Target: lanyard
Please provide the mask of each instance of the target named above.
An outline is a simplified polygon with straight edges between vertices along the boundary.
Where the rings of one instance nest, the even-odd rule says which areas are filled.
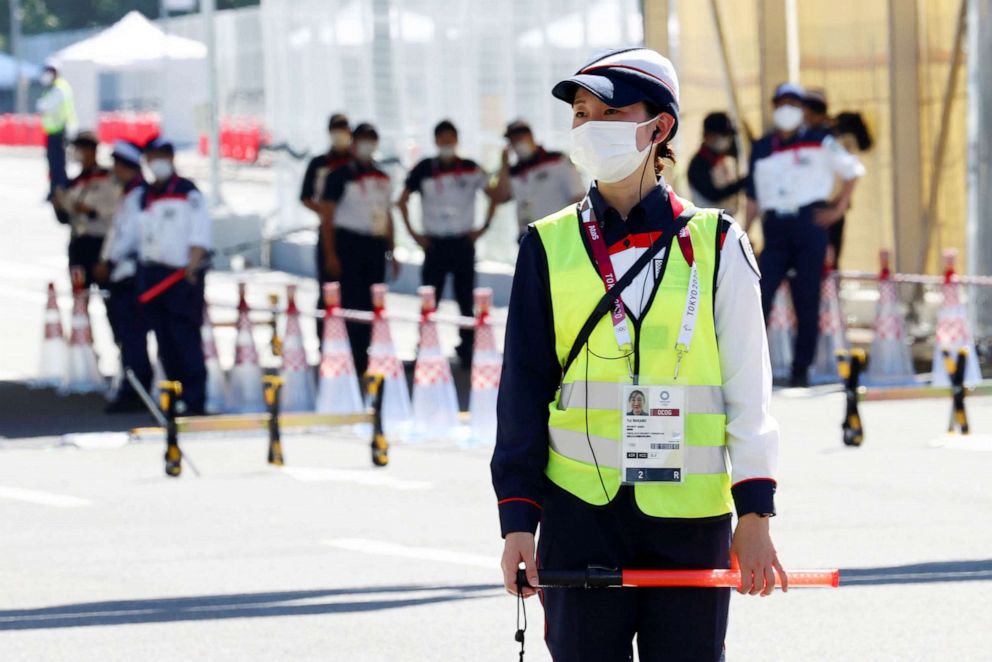
[[[699,285],[698,268],[695,262],[689,229],[687,226],[680,229],[677,237],[680,249],[684,258],[690,267],[690,275],[683,314],[675,350],[677,356],[674,377],[677,380],[682,359],[689,353],[695,329],[699,305]],[[607,292],[616,284],[617,278],[603,237],[593,211],[588,195],[580,206],[580,218],[583,229],[589,240],[594,262]],[[629,352],[632,344],[625,309],[621,297],[616,297],[611,315],[611,319],[618,346],[622,351]],[[684,210],[684,206],[669,189],[668,193],[674,216],[679,217]]]

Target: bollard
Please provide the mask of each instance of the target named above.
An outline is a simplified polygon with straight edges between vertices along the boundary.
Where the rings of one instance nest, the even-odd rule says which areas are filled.
[[[159,385],[160,393],[160,407],[166,418],[166,434],[167,446],[165,456],[165,473],[171,477],[179,477],[182,469],[181,463],[182,455],[178,443],[178,429],[176,421],[176,406],[178,399],[182,394],[182,384],[177,381],[161,381]]]
[[[277,323],[278,317],[278,310],[279,296],[275,293],[269,293],[269,301],[272,315],[270,323],[272,332],[270,346],[273,356],[278,357],[282,356],[282,340],[279,335]]]
[[[942,352],[945,367],[951,381],[952,407],[947,433],[952,434],[959,430],[962,435],[969,435],[969,425],[965,405],[965,380],[968,364],[969,349],[965,346],[958,349],[956,357],[945,348]]]
[[[387,465],[389,460],[388,451],[390,447],[383,431],[382,411],[384,376],[380,374],[365,373],[366,390],[369,398],[369,405],[372,410],[373,418],[373,432],[371,444],[373,466],[382,467]]]
[[[838,365],[838,373],[843,380],[846,399],[846,410],[842,427],[844,444],[850,446],[859,446],[863,443],[864,433],[862,421],[858,408],[858,392],[860,376],[867,366],[868,360],[867,353],[863,350],[856,349],[851,351],[839,350],[835,354]]]
[[[268,463],[277,466],[284,466],[284,461],[281,443],[281,438],[279,420],[279,413],[280,402],[279,393],[284,381],[281,377],[273,375],[266,375],[263,379],[263,384],[265,400],[269,410],[269,419],[268,424],[269,440]]]

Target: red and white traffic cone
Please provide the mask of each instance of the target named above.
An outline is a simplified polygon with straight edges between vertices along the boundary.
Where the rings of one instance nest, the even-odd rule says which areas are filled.
[[[966,307],[962,295],[962,287],[956,276],[955,265],[957,249],[946,249],[944,253],[945,269],[943,289],[943,302],[938,314],[932,365],[932,382],[934,386],[950,386],[950,378],[946,370],[942,352],[947,351],[956,356],[961,348],[965,348],[967,352],[964,381],[965,386],[974,386],[982,381],[974,340],[967,317]]]
[[[382,416],[384,428],[387,434],[403,434],[408,431],[411,420],[411,401],[404,369],[396,354],[385,312],[385,300],[388,289],[385,284],[375,284],[371,286],[374,318],[372,325],[368,370],[369,373],[382,375],[384,379],[383,389]]]
[[[811,376],[811,383],[832,383],[841,381],[837,368],[836,352],[847,350],[846,329],[841,311],[838,288],[839,277],[832,267],[825,267],[822,279],[819,318],[819,333],[816,353]]]
[[[280,391],[280,407],[282,411],[290,412],[313,411],[315,404],[315,389],[314,376],[307,359],[300,326],[298,309],[295,300],[296,286],[291,284],[287,286],[287,318],[281,353],[282,357],[282,367],[280,375],[284,381]]]
[[[205,303],[201,328],[201,341],[207,370],[205,410],[213,414],[223,412],[225,404],[225,382],[224,373],[219,361],[212,323],[210,319],[207,305]]]
[[[783,280],[774,297],[768,323],[768,340],[771,364],[773,375],[776,379],[789,379],[792,373],[794,354],[794,346],[797,321],[793,305],[790,287],[787,280]]]
[[[360,412],[364,410],[352,352],[344,321],[337,313],[340,308],[340,284],[335,282],[323,284],[323,294],[325,305],[320,376],[316,401],[316,412],[328,414],[346,414]]]
[[[459,406],[449,362],[441,351],[436,324],[433,318],[436,308],[436,298],[435,287],[424,286],[417,289],[422,303],[420,329],[420,339],[414,373],[413,399],[414,432],[419,438],[434,437],[445,437],[458,426]]]
[[[246,287],[244,283],[239,283],[239,298],[235,362],[230,372],[227,388],[226,409],[234,413],[257,413],[266,411],[261,371],[246,299]]]
[[[47,301],[44,316],[44,336],[40,355],[38,376],[30,383],[34,387],[40,388],[49,387],[58,387],[67,381],[67,347],[63,331],[61,315],[58,306],[54,283],[49,283]]]
[[[494,334],[489,318],[492,301],[492,290],[488,288],[475,288],[474,293],[476,316],[475,337],[471,375],[470,410],[471,432],[471,443],[491,445],[495,444],[496,434],[496,406],[502,366],[502,356],[497,348]]]
[[[73,294],[74,298],[68,354],[68,368],[62,390],[69,393],[105,392],[107,385],[98,368],[98,360],[94,349],[90,319],[88,311],[89,299],[89,291],[85,284],[85,279],[83,269],[75,266],[72,271]]]
[[[880,386],[908,385],[916,382],[913,366],[912,357],[905,330],[901,311],[896,283],[891,279],[890,260],[890,250],[882,249],[880,253],[879,297],[874,328],[874,337],[868,359],[868,369],[864,380],[867,385]]]

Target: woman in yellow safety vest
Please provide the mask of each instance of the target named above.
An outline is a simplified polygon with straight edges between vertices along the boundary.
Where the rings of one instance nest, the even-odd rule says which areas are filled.
[[[728,568],[734,553],[742,569],[741,593],[770,595],[776,569],[788,586],[768,531],[774,505],[778,426],[768,413],[772,382],[760,298],[760,275],[746,234],[721,210],[699,209],[673,193],[660,174],[679,118],[679,85],[672,63],[651,49],[629,47],[600,55],[553,88],[553,96],[572,105],[572,159],[593,181],[584,200],[533,224],[521,243],[511,294],[498,412],[498,435],[491,466],[505,544],[502,565],[506,589],[529,598],[536,590],[517,584],[517,569],[523,566],[529,585],[538,586],[540,569],[583,570],[589,567],[668,569]],[[547,644],[555,660],[630,660],[636,634],[640,660],[719,660],[723,657],[730,589],[675,588],[620,590],[543,589]],[[732,511],[739,517],[732,532]]]

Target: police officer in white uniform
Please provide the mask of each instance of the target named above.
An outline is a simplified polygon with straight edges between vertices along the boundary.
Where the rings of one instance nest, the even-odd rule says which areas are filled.
[[[476,162],[460,157],[457,152],[458,132],[452,121],[443,120],[435,127],[434,134],[438,153],[436,157],[421,160],[409,173],[402,193],[397,203],[407,230],[425,252],[422,270],[422,283],[434,287],[440,298],[448,275],[452,276],[455,299],[463,316],[473,316],[473,290],[475,286],[475,242],[488,227],[494,207],[490,205],[489,216],[481,228],[475,229],[477,191],[484,191],[491,199],[495,187],[488,186],[488,176]],[[473,329],[461,329],[461,342],[456,352],[463,365],[471,365],[474,334]],[[420,195],[423,231],[418,233],[410,223],[408,204],[414,192]]]
[[[182,399],[188,415],[205,413],[205,392],[206,370],[201,341],[204,301],[204,270],[211,245],[211,221],[205,199],[193,182],[175,173],[173,144],[161,137],[152,140],[145,148],[145,158],[153,179],[141,196],[138,228],[139,244],[138,286],[140,292],[145,293],[179,270],[184,270],[184,276],[144,305],[143,311],[158,343],[160,360],[168,378],[183,383]]]
[[[372,310],[371,285],[385,281],[387,260],[391,259],[394,242],[394,231],[391,213],[392,199],[390,178],[375,162],[373,157],[378,147],[378,133],[371,124],[361,123],[353,131],[354,159],[329,174],[323,192],[323,215],[325,226],[331,230],[327,235],[326,256],[329,275],[341,282],[341,306],[347,309]],[[371,327],[367,324],[347,322],[347,327],[357,372],[363,374],[367,366]]]
[[[763,307],[766,320],[769,316],[775,293],[789,270],[795,270],[791,288],[798,326],[790,386],[808,386],[808,370],[813,361],[817,339],[821,278],[828,247],[828,228],[841,220],[850,203],[857,179],[864,174],[864,167],[828,131],[804,126],[804,90],[798,85],[786,83],[778,87],[773,98],[775,129],[754,143],[751,154],[746,229],[761,213],[765,243],[760,260]],[[835,180],[839,177],[842,181],[840,191],[834,198]]]
[[[146,186],[141,169],[141,150],[136,144],[118,140],[113,147],[113,178],[123,190],[110,230],[103,245],[100,263],[97,268],[97,278],[108,285],[109,296],[106,302],[108,317],[120,354],[122,370],[131,369],[147,390],[151,384],[152,372],[147,349],[147,325],[137,299],[137,260],[139,247],[138,228],[142,197]],[[106,409],[107,414],[143,410],[143,404],[128,380],[124,380],[115,400]]]
[[[514,198],[516,204],[518,223],[521,236],[526,233],[529,224],[570,204],[579,202],[585,195],[585,185],[570,159],[561,152],[547,150],[536,142],[529,124],[522,120],[516,120],[508,125],[505,134],[508,144],[504,150],[499,179],[494,198],[495,203],[502,203]],[[511,152],[515,158],[515,164],[510,165]]]

